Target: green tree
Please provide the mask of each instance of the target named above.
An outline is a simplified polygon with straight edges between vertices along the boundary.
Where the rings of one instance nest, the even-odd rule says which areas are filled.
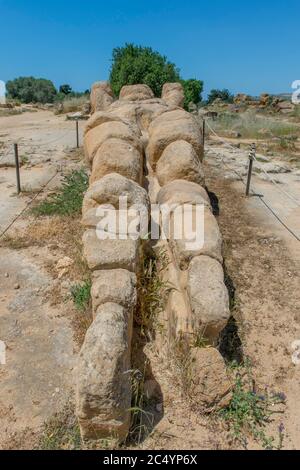
[[[71,94],[73,90],[72,91],[72,87],[68,84],[64,84],[59,87],[59,93],[66,95],[67,95]]]
[[[169,82],[176,82],[180,81],[180,76],[178,68],[172,63],[168,61],[166,57],[148,47],[137,46],[133,44],[127,44],[123,47],[114,49],[112,56],[112,65],[110,75],[110,81],[114,94],[118,96],[123,85],[146,84],[153,90],[155,96],[160,97],[164,83]]]
[[[184,89],[185,97],[185,101],[184,105],[185,109],[188,109],[189,104],[192,103],[197,104],[201,102],[202,98],[201,94],[203,90],[203,81],[202,81],[195,79],[189,79],[187,80],[182,80],[182,84]]]
[[[57,93],[57,91],[54,85],[50,80],[42,79],[37,79],[33,77],[20,77],[18,78],[7,82],[6,87],[7,93],[9,97],[13,99],[17,99],[24,103],[38,102],[43,103],[53,103],[54,100]]]
[[[225,102],[230,103],[232,103],[234,99],[234,95],[232,95],[228,89],[219,90],[217,89],[212,89],[208,97],[207,102],[209,104],[213,103],[218,98]]]

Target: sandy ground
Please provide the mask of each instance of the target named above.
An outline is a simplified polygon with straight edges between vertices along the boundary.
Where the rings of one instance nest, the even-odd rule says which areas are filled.
[[[28,112],[21,115],[6,117],[0,117],[0,159],[0,188],[1,192],[0,207],[0,233],[12,221],[16,214],[26,206],[32,197],[25,193],[36,192],[42,188],[56,172],[62,168],[68,168],[69,162],[66,158],[66,151],[76,146],[75,122],[66,120],[65,116],[54,116],[52,112],[46,111],[38,111],[36,112]],[[16,175],[13,150],[14,142],[18,142],[20,162],[23,158],[26,163],[21,168],[20,172],[22,196],[17,198],[16,191]],[[59,178],[50,184],[49,189],[54,189],[59,183]],[[80,129],[80,138],[82,142],[83,123],[79,123]]]
[[[288,397],[284,413],[275,417],[266,432],[277,437],[279,424],[283,423],[285,430],[284,448],[300,449],[300,408],[298,402],[300,387],[300,368],[292,363],[292,342],[300,339],[300,301],[299,244],[263,205],[258,197],[245,198],[243,186],[236,175],[237,170],[245,179],[247,160],[244,153],[211,142],[207,149],[205,167],[208,187],[219,199],[220,214],[218,219],[223,234],[226,266],[235,288],[236,303],[235,314],[243,347],[244,356],[250,358],[258,387],[284,393]],[[31,434],[35,435],[45,420],[62,407],[72,393],[74,360],[76,348],[71,324],[63,305],[50,304],[48,294],[54,280],[46,267],[53,262],[53,252],[47,248],[32,247],[17,251],[0,245],[0,339],[7,344],[7,364],[0,367],[0,448],[21,447],[30,448],[32,444]],[[192,407],[182,391],[179,378],[167,359],[150,343],[143,352],[150,362],[154,377],[160,387],[162,396],[155,429],[140,447],[148,449],[227,449],[236,446],[228,441],[224,426],[204,416]],[[24,148],[29,149],[26,163],[21,169],[22,184],[29,184],[37,191],[60,165],[70,166],[64,150],[74,146],[74,124],[45,111],[0,119],[0,142],[5,142],[0,149],[0,167],[3,150],[9,149],[14,140],[22,138]],[[253,180],[254,193],[262,193],[281,219],[300,235],[299,206],[285,196],[272,184],[264,180],[262,173],[256,173]],[[15,168],[5,166],[0,171],[0,226],[2,230],[31,198],[33,194],[15,196]],[[288,193],[300,201],[300,178],[298,169],[291,167],[287,171],[271,174]],[[249,439],[249,448],[257,448],[257,444]],[[21,444],[16,444],[19,435],[23,436]],[[26,218],[17,227],[26,226]]]
[[[0,245],[0,340],[6,344],[6,364],[0,366],[0,447],[5,449],[15,447],[30,448],[36,440],[36,435],[45,421],[56,412],[61,410],[73,394],[73,371],[76,346],[70,321],[65,315],[65,305],[53,306],[49,299],[54,280],[50,274],[47,266],[57,260],[47,248],[33,247],[17,250],[7,248]],[[35,194],[62,168],[66,170],[71,169],[73,163],[68,160],[67,153],[75,144],[75,123],[66,121],[64,117],[55,117],[52,112],[40,111],[35,113],[26,113],[22,115],[0,118],[0,140],[3,144],[0,153],[0,231],[2,232],[26,206]],[[17,139],[19,143],[19,157],[26,156],[26,160],[21,169],[21,183],[23,192],[19,197],[16,193],[16,178],[12,155],[5,155]],[[27,228],[29,218],[25,216],[18,220],[9,231],[9,235],[13,235],[16,229]],[[44,192],[53,191],[60,183],[60,172]]]
[[[225,244],[225,263],[236,290],[236,318],[240,328],[240,334],[242,338],[244,355],[249,357],[254,366],[255,377],[260,387],[284,393],[287,398],[287,406],[283,415],[278,416],[271,427],[276,434],[276,427],[282,422],[285,428],[285,447],[291,449],[300,449],[300,409],[299,404],[300,382],[300,365],[296,366],[292,363],[293,342],[300,340],[300,244],[275,218],[255,196],[247,199],[244,195],[243,183],[237,182],[231,169],[240,169],[238,152],[231,161],[225,160],[228,166],[224,168],[220,161],[213,159],[213,152],[208,152],[206,163],[206,172],[209,189],[219,197],[220,213],[219,221]],[[300,208],[269,183],[255,176],[253,180],[253,186],[258,193],[262,194],[280,217],[300,236]],[[300,201],[300,190],[299,177],[291,166],[291,172],[280,176],[281,186]],[[228,152],[212,146],[213,150],[228,158]]]
[[[294,261],[300,266],[300,243],[275,217],[265,206],[262,202],[262,199],[272,208],[275,213],[288,228],[300,239],[300,172],[298,166],[294,166],[281,160],[263,156],[258,154],[259,164],[255,163],[251,186],[252,194],[247,203],[249,207],[253,212],[258,220],[260,226],[267,228],[271,228],[273,235],[279,237],[284,240]],[[212,166],[219,170],[221,176],[225,179],[233,182],[233,187],[239,192],[245,192],[245,183],[247,179],[248,165],[248,159],[247,152],[234,148],[228,148],[213,141],[209,141],[206,151],[206,161]],[[261,169],[265,169],[276,184],[272,183]],[[243,178],[244,184],[240,181],[239,175]]]

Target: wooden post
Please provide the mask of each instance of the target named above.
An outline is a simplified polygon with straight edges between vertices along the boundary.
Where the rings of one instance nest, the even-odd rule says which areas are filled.
[[[77,148],[79,148],[79,122],[77,118],[76,123],[76,140]]]
[[[18,148],[18,144],[14,144],[15,163],[16,167],[16,171],[17,187],[17,191],[19,195],[21,192],[20,174],[19,157]]]
[[[254,157],[255,159],[256,145],[252,143],[251,148],[249,155],[249,164],[247,181],[246,192],[246,196],[249,197],[250,193],[251,180],[253,167]]]

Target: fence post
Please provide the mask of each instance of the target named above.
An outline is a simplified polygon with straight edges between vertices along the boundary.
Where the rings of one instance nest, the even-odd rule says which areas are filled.
[[[77,118],[76,120],[76,143],[78,149],[79,147],[79,122]]]
[[[15,160],[16,170],[17,187],[17,191],[19,195],[21,192],[20,174],[19,157],[18,148],[18,144],[16,143],[15,142],[14,147]]]
[[[252,143],[249,155],[249,164],[247,181],[246,192],[246,196],[249,197],[250,193],[251,180],[253,167],[253,163],[255,158],[256,149],[256,145]]]
[[[203,117],[202,130],[202,137],[203,149],[205,145],[205,137],[206,125],[205,120]]]

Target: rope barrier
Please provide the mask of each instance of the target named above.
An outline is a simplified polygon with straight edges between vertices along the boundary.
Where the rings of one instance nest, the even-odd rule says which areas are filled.
[[[25,207],[12,221],[1,233],[0,235],[0,239],[3,237],[14,224],[27,210],[34,201],[46,188],[57,176],[62,171],[58,170],[57,171],[47,182],[34,196]]]
[[[38,147],[38,148],[46,146],[61,140],[65,138],[66,136],[70,134],[70,132],[74,132],[74,130],[73,129],[69,129],[65,134],[57,138],[47,142],[44,142],[40,144],[28,143],[22,144],[22,142],[21,141],[22,147],[30,147],[30,148],[34,147]]]
[[[300,242],[300,237],[282,220],[271,206],[265,200],[264,196],[258,194],[253,191],[251,191],[252,195],[255,196],[259,197],[259,199],[264,205],[272,214],[277,220],[295,239]],[[234,172],[238,177],[241,182],[246,186],[246,184],[243,177],[239,173],[239,172],[229,166],[225,161],[225,156],[221,156],[221,161],[229,170]],[[219,136],[213,131],[215,135],[219,138]],[[294,200],[297,204],[298,206],[298,201]],[[233,148],[236,150],[235,148],[231,146]],[[266,172],[268,176],[269,176],[267,172]],[[289,196],[293,198],[293,197],[289,195]],[[213,149],[209,149],[212,150],[213,152]],[[210,127],[209,124],[208,127]],[[285,194],[288,195],[288,193]]]
[[[293,196],[281,188],[280,186],[263,167],[258,161],[256,157],[254,155],[254,159],[256,163],[260,170],[264,172],[264,173],[275,186],[278,190],[292,201],[298,206],[300,207],[300,202]],[[208,123],[206,120],[206,123],[208,127],[211,131],[218,139],[218,140],[232,149],[236,152],[243,153],[241,152],[246,153],[234,147],[219,136],[214,130]]]

